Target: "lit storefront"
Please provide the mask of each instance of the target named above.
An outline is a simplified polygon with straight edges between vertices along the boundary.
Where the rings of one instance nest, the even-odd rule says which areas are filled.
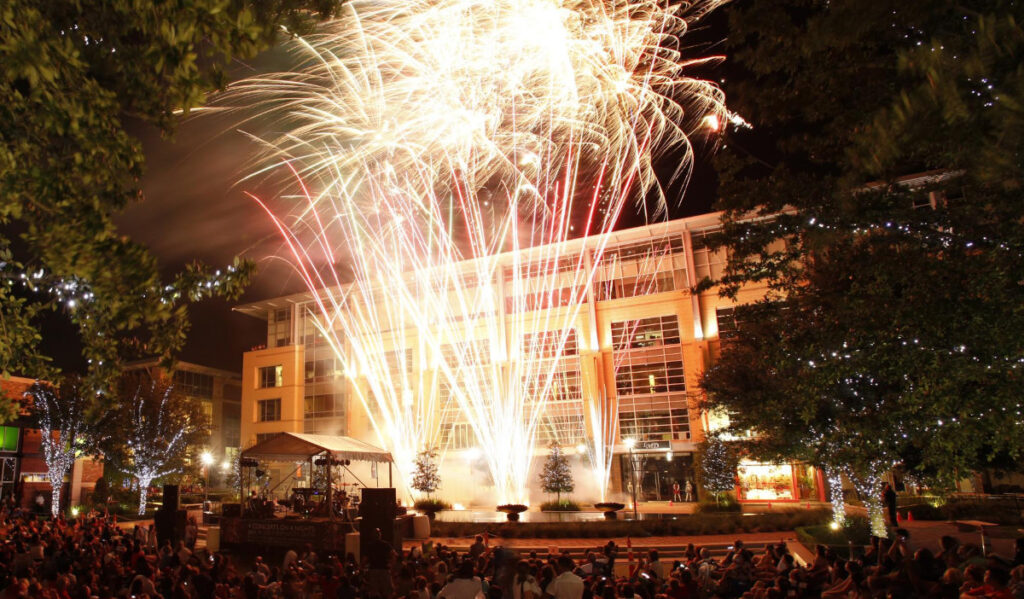
[[[740,501],[798,501],[803,500],[824,501],[824,494],[820,471],[810,466],[795,464],[764,464],[743,460],[737,470],[737,496]]]

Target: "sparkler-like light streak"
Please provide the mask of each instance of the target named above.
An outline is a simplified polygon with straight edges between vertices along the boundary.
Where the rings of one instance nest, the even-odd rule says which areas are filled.
[[[536,435],[552,396],[559,396],[559,362],[576,342],[574,332],[581,307],[589,299],[607,238],[585,252],[569,252],[560,242],[575,236],[608,233],[626,207],[652,190],[662,193],[650,157],[665,148],[682,148],[678,176],[687,177],[692,156],[686,131],[708,115],[725,117],[722,94],[715,84],[686,75],[686,69],[707,59],[685,60],[678,46],[689,22],[714,8],[720,0],[671,5],[651,0],[357,0],[347,4],[347,14],[320,34],[295,44],[305,61],[299,71],[241,81],[221,99],[225,106],[249,106],[287,126],[288,134],[262,140],[269,154],[263,173],[285,164],[311,185],[287,222],[268,207],[313,298],[308,314],[343,366],[382,443],[392,450],[400,473],[407,478],[416,452],[442,440],[442,418],[453,406],[471,428],[493,477],[498,501],[527,502],[526,485]],[[335,269],[341,261],[351,267],[351,286]]]

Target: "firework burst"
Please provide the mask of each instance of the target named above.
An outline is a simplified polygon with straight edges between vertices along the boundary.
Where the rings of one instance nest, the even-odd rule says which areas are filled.
[[[302,66],[295,71],[244,80],[232,86],[218,104],[250,111],[288,133],[261,136],[264,163],[252,176],[288,165],[304,189],[286,219],[269,209],[313,298],[308,312],[349,378],[380,439],[394,454],[404,476],[417,450],[448,442],[455,419],[467,424],[482,451],[500,501],[525,501],[527,476],[538,430],[555,414],[580,420],[579,435],[586,436],[587,409],[566,407],[565,375],[579,348],[574,325],[594,286],[595,267],[603,258],[603,245],[584,253],[567,253],[560,241],[610,231],[626,206],[646,207],[643,199],[656,189],[657,215],[665,205],[651,157],[667,149],[682,149],[677,176],[688,177],[692,153],[686,133],[709,115],[725,118],[722,92],[712,83],[687,75],[688,68],[709,60],[684,58],[679,43],[690,22],[720,4],[716,1],[671,5],[654,1],[588,0],[368,0],[347,3],[346,14],[319,34],[293,43]],[[609,435],[615,429],[605,413],[591,428],[600,429],[601,443],[590,454],[606,485]],[[350,280],[338,276],[339,261],[349,266]]]

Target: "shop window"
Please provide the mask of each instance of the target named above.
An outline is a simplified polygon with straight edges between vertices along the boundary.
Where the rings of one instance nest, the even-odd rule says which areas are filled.
[[[738,479],[740,490],[740,499],[747,501],[766,501],[789,500],[795,499],[793,493],[794,483],[792,466],[788,464],[781,465],[775,464],[742,463],[738,468]]]

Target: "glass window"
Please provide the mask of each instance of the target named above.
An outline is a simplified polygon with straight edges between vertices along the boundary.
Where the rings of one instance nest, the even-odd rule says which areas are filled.
[[[690,440],[689,410],[690,398],[687,394],[671,394],[659,396],[636,396],[620,398],[618,409],[619,413],[620,433],[623,439],[632,437],[638,441],[653,441]]]
[[[718,328],[718,335],[721,340],[726,340],[733,339],[736,335],[738,328],[735,312],[735,308],[730,307],[726,308],[716,308],[716,316]]]
[[[0,427],[0,451],[9,452],[16,452],[18,449],[18,442],[20,430],[18,427],[2,426],[4,427]]]
[[[345,415],[345,399],[344,395],[324,394],[305,397],[304,406],[304,414],[306,418],[325,418]]]
[[[649,363],[625,364],[616,369],[616,390],[618,395],[653,394],[686,391],[683,363],[680,359],[661,363]]]
[[[268,315],[268,330],[267,347],[279,347],[291,344],[291,332],[292,328],[291,317],[291,309],[279,309],[270,311]]]
[[[335,367],[334,358],[320,358],[322,359],[309,360],[305,362],[305,374],[304,378],[305,382],[317,382],[326,380],[334,375]]]
[[[257,383],[259,388],[270,388],[283,386],[283,366],[277,364],[276,366],[262,367],[258,368],[258,374]]]
[[[612,323],[611,328],[613,347],[616,351],[628,349],[645,348],[680,344],[680,338],[677,315],[664,316],[617,322]]]
[[[281,398],[275,398],[277,399],[261,400],[257,401],[257,419],[259,422],[278,421],[281,419]]]
[[[575,329],[567,329],[523,334],[521,349],[523,357],[529,359],[559,358],[565,356],[575,356],[578,352],[577,341]]]
[[[213,395],[213,387],[214,383],[213,376],[206,374],[182,370],[174,371],[173,378],[174,385],[185,395],[202,399],[212,399]]]
[[[452,423],[450,426],[441,428],[441,446],[451,449],[467,449],[476,445],[476,439],[471,425],[467,423]]]

